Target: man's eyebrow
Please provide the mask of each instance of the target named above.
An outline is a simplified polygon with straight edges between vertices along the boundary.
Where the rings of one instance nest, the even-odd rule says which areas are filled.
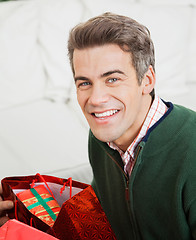
[[[100,75],[102,76],[100,77],[106,77],[115,73],[117,73],[121,74],[126,75],[125,73],[120,70],[116,69],[117,70],[112,70],[104,73]]]
[[[126,75],[123,71],[116,69],[117,70],[112,70],[104,73],[100,75],[100,78],[106,77],[115,73],[117,73],[121,74]],[[88,81],[89,81],[89,78],[82,76],[78,76],[74,78],[75,82],[79,80]]]
[[[86,77],[82,76],[77,76],[79,77],[74,77],[75,82],[79,80],[88,81],[90,80]]]

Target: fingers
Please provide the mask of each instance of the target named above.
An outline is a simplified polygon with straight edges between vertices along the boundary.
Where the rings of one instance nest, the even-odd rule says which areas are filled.
[[[0,183],[0,226],[1,226],[10,219],[6,216],[6,212],[14,207],[14,203],[12,201],[8,200],[4,201],[1,196],[3,191],[2,192],[2,187]]]
[[[3,212],[11,209],[14,207],[14,203],[13,202],[9,200],[3,201],[0,196],[0,216],[1,216]]]
[[[4,200],[6,201],[3,200],[1,194],[2,196],[3,190],[2,191],[2,186],[0,183],[0,217],[2,213],[2,212],[8,210],[12,209],[14,207],[14,203],[13,202],[9,200]]]

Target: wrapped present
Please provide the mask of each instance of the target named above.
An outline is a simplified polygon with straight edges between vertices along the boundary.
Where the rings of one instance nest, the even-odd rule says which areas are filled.
[[[51,227],[53,226],[55,219],[56,221],[57,216],[60,211],[60,207],[56,200],[54,198],[48,191],[45,187],[44,185],[40,185],[23,191],[19,193],[17,193],[17,196],[27,208],[29,211]]]

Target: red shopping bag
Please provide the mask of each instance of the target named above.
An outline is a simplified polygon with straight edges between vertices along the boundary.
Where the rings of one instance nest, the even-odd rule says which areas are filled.
[[[0,226],[0,240],[41,240],[56,240],[58,239],[41,231],[27,225],[23,223],[16,220],[9,220],[9,221],[5,223],[1,228]]]
[[[109,222],[91,186],[87,184],[68,179],[64,179],[51,176],[37,174],[33,176],[6,177],[2,180],[3,194],[3,198],[6,200],[13,200],[15,203],[15,208],[9,212],[9,217],[18,219],[18,220],[36,228],[42,231],[50,234],[61,240],[72,240],[95,239],[116,239]],[[58,203],[60,206],[60,212],[52,225],[49,225],[40,218],[31,212],[23,203],[18,196],[22,192],[30,189],[33,187],[42,186],[44,185]]]

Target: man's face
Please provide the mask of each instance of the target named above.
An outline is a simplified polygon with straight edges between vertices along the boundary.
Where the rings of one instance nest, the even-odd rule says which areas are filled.
[[[77,91],[77,96],[78,102],[86,118],[95,137],[104,142],[112,141],[122,149],[126,148],[137,135],[144,120],[150,104],[146,104],[146,100],[150,101],[150,95],[144,94],[143,91],[144,87],[143,83],[139,86],[135,70],[131,62],[130,53],[123,51],[117,44],[109,44],[106,45],[88,48],[82,50],[74,49],[73,62],[75,74],[75,80]]]

